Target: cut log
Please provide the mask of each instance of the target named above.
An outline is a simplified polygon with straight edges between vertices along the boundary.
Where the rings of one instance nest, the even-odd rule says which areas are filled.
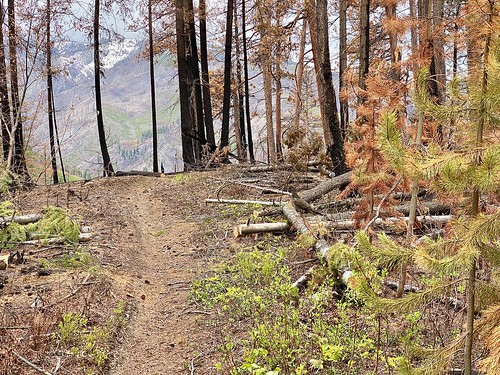
[[[313,188],[305,191],[300,192],[301,197],[308,202],[318,199],[336,188],[340,187],[349,183],[351,176],[352,172],[348,172],[341,175],[324,181]]]
[[[282,205],[283,203],[284,202],[272,201],[257,201],[245,200],[227,199],[223,199],[207,198],[206,200],[205,198],[205,203],[212,203],[233,204],[253,204],[265,206],[274,206],[278,207]]]
[[[234,227],[233,231],[235,238],[245,235],[268,232],[281,232],[290,228],[290,224],[283,222],[278,222],[276,223],[268,223],[246,224],[242,224]]]

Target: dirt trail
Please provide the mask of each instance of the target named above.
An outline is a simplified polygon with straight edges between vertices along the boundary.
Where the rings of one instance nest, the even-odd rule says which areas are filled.
[[[126,178],[127,183],[116,198],[129,205],[122,205],[122,227],[129,228],[128,237],[133,239],[120,256],[125,258],[121,271],[127,280],[128,292],[136,302],[136,310],[133,315],[124,344],[118,354],[118,358],[112,369],[111,374],[189,374],[198,361],[203,340],[203,333],[196,323],[195,311],[188,303],[188,288],[198,266],[198,261],[194,258],[193,239],[198,229],[196,223],[181,219],[172,212],[174,201],[160,198],[167,196],[167,189],[173,189],[165,179]]]
[[[210,220],[214,212],[206,205],[200,204],[207,195],[207,175],[190,174],[172,178],[168,177],[156,178],[135,176],[96,180],[51,186],[40,186],[32,191],[19,193],[14,199],[21,212],[34,213],[49,205],[63,207],[77,215],[82,224],[91,226],[93,237],[86,247],[99,261],[106,289],[95,293],[89,288],[81,288],[82,306],[86,313],[102,316],[99,308],[103,300],[108,301],[104,307],[110,310],[124,299],[128,305],[129,318],[124,332],[113,350],[109,373],[115,375],[136,375],[215,374],[214,363],[218,358],[210,330],[203,322],[207,314],[189,302],[189,287],[201,268],[206,268],[208,257],[218,254],[225,241],[219,242],[202,235],[203,230],[202,219]],[[45,290],[43,297],[57,299],[58,294],[64,295],[65,286],[61,287],[57,274],[40,280],[35,276],[15,276],[18,268],[12,268],[9,275],[14,280],[35,285],[43,283]],[[29,299],[28,290],[21,289],[15,296]],[[35,253],[28,249],[28,259],[36,265]],[[22,311],[27,302],[19,300],[15,311]],[[47,356],[45,366],[51,367],[52,360]],[[25,365],[19,364],[26,374],[31,372]],[[68,300],[64,309],[72,309]],[[27,352],[28,357],[33,358],[33,353]],[[102,315],[112,313],[103,311]]]

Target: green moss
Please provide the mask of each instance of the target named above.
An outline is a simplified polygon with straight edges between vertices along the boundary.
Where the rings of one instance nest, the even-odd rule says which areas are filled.
[[[0,217],[10,217],[14,215],[15,213],[15,211],[13,203],[9,201],[5,201],[0,203]]]
[[[61,208],[55,207],[49,207],[45,210],[44,217],[36,223],[30,224],[27,227],[27,231],[31,233],[31,237],[35,239],[46,239],[54,237],[62,237],[70,242],[74,243],[78,242],[80,231],[78,223],[70,217],[67,211]]]
[[[16,222],[11,223],[0,232],[0,244],[2,248],[9,249],[13,248],[18,243],[26,241],[26,233],[25,228],[21,225]]]

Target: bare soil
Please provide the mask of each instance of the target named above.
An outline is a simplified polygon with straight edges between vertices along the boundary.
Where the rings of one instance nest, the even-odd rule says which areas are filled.
[[[104,319],[119,301],[126,300],[128,321],[126,327],[115,339],[109,364],[103,372],[118,375],[141,374],[212,374],[217,357],[216,345],[213,341],[210,328],[203,324],[204,313],[189,301],[189,285],[200,271],[206,268],[211,258],[226,249],[230,240],[225,230],[235,223],[224,223],[216,208],[207,206],[202,200],[214,192],[208,174],[196,173],[175,177],[124,177],[41,187],[15,195],[13,200],[22,213],[37,213],[49,205],[64,207],[77,216],[82,224],[91,227],[93,238],[86,247],[97,259],[99,267],[98,275],[80,270],[56,270],[47,276],[39,276],[39,258],[56,256],[65,251],[65,247],[39,248],[22,248],[25,253],[23,264],[13,265],[0,273],[6,282],[0,293],[0,374],[32,374],[40,372],[21,361],[19,357],[23,357],[42,369],[63,374],[85,373],[85,365],[70,360],[56,352],[49,340],[39,340],[43,335],[50,337],[63,313],[72,310],[83,313],[96,321]],[[41,298],[39,306],[32,305],[35,298]]]

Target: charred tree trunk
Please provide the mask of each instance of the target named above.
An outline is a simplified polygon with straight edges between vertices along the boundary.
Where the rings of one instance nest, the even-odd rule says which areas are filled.
[[[150,78],[151,99],[152,121],[153,150],[153,172],[158,172],[159,163],[158,162],[158,146],[157,127],[156,104],[155,81],[154,58],[154,42],[153,37],[152,14],[152,0],[148,0],[148,25],[149,47],[149,56]]]
[[[315,7],[308,6],[308,18],[314,57],[318,89],[318,93],[322,119],[323,130],[326,147],[333,164],[333,170],[336,175],[341,175],[347,171],[347,167],[345,163],[345,157],[342,133],[340,127],[335,91],[333,85],[329,46],[328,27],[327,0],[316,0]]]
[[[107,146],[105,132],[102,109],[101,88],[101,80],[100,53],[99,49],[100,45],[99,37],[100,19],[100,0],[95,0],[94,19],[93,25],[94,29],[93,31],[94,41],[94,63],[95,85],[96,110],[97,114],[97,121],[98,133],[101,150],[103,161],[103,172],[104,176],[111,177],[114,173]]]
[[[177,53],[177,58],[179,86],[180,115],[181,119],[181,129],[182,151],[184,166],[184,170],[189,170],[195,163],[195,157],[192,130],[194,121],[193,117],[193,113],[190,108],[190,91],[188,87],[188,76],[186,56],[187,52],[187,39],[185,21],[185,4],[183,0],[176,0],[176,31]]]
[[[227,4],[226,27],[225,55],[224,68],[224,87],[223,100],[222,121],[221,138],[220,147],[222,148],[229,145],[229,126],[231,91],[231,59],[233,22],[234,4],[234,0],[228,0]]]
[[[282,138],[282,108],[281,104],[282,96],[282,85],[281,80],[282,74],[281,65],[282,61],[281,50],[281,44],[278,40],[276,47],[276,54],[275,81],[275,101],[276,131],[275,135],[276,139],[276,156],[278,161],[283,161]]]
[[[47,11],[46,30],[46,47],[47,67],[46,65],[47,73],[47,94],[49,137],[52,174],[53,184],[58,184],[59,183],[57,167],[55,143],[54,126],[54,118],[55,112],[53,111],[54,107],[53,98],[53,89],[51,51],[52,51],[51,38],[51,1],[47,0],[47,6],[46,13]]]
[[[359,104],[364,104],[366,100],[366,84],[365,79],[369,72],[369,62],[370,40],[370,21],[369,16],[370,4],[370,0],[360,0],[360,34],[359,57],[359,73],[358,84],[360,89],[359,100]]]
[[[215,139],[212,112],[210,88],[210,84],[208,62],[207,37],[206,22],[206,0],[200,0],[199,5],[199,16],[200,38],[200,48],[201,68],[202,90],[203,109],[206,135],[207,141],[211,148],[215,148],[216,143]]]
[[[4,162],[8,162],[9,158],[10,140],[10,130],[12,127],[10,112],[10,108],[8,92],[7,77],[6,61],[3,28],[5,14],[2,2],[0,9],[0,94],[1,116],[2,142],[3,150],[3,158]]]
[[[240,36],[239,31],[237,8],[235,5],[234,10],[235,55],[236,57],[236,72],[234,81],[233,106],[234,110],[233,110],[235,133],[238,150],[238,158],[240,162],[245,162],[247,158],[247,147],[245,133],[245,131],[243,97],[242,82],[242,69],[240,60],[241,50]]]
[[[185,0],[187,3],[187,11],[185,14],[187,21],[186,25],[188,30],[187,51],[188,84],[190,89],[191,107],[192,111],[194,111],[193,118],[195,122],[193,125],[193,132],[196,136],[193,142],[195,149],[195,157],[197,162],[201,161],[202,144],[206,144],[205,133],[205,129],[203,112],[202,89],[200,76],[198,52],[196,38],[193,4],[193,0]]]
[[[24,183],[30,183],[30,177],[28,173],[24,151],[23,127],[21,111],[21,105],[19,95],[19,88],[17,64],[17,40],[15,18],[15,0],[8,0],[8,20],[9,42],[10,75],[11,79],[11,88],[12,116],[13,122],[10,131],[10,155],[8,165],[14,173],[22,177]]]
[[[349,122],[349,111],[346,80],[345,75],[347,71],[347,11],[348,5],[347,0],[340,0],[339,19],[339,94],[340,116],[340,125],[343,138],[345,138]]]
[[[244,76],[245,88],[245,114],[247,133],[247,137],[248,151],[250,162],[254,164],[255,160],[253,146],[253,141],[250,110],[249,97],[250,94],[249,89],[248,56],[247,44],[246,31],[246,5],[245,7],[246,0],[242,0],[242,31],[243,53],[244,62],[243,63]]]

